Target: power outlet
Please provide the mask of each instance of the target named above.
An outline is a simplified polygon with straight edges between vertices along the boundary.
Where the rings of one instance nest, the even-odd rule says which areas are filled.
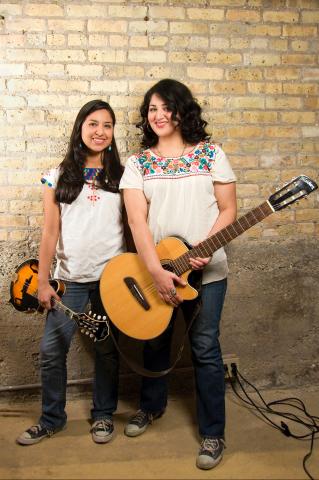
[[[235,364],[238,370],[239,368],[239,357],[234,354],[226,354],[224,355],[223,356],[223,361],[225,372],[225,378],[227,379],[231,379],[231,381],[234,377],[232,370],[232,364]]]

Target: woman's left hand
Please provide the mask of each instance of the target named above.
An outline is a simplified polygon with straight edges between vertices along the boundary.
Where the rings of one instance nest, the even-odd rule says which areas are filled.
[[[196,257],[194,258],[190,258],[189,261],[190,264],[192,269],[195,270],[200,270],[202,269],[210,262],[211,258],[211,257],[202,258],[200,257]]]

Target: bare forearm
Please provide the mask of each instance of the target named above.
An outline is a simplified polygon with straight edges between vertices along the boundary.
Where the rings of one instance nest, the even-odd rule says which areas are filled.
[[[137,251],[139,255],[145,264],[149,272],[153,275],[161,269],[161,264],[157,254],[151,233],[146,223],[144,222],[132,222],[130,226]]]
[[[232,223],[236,220],[236,209],[228,209],[230,210],[225,210],[219,213],[217,220],[214,225],[210,231],[208,236],[210,236],[216,233],[222,229],[226,227]]]
[[[58,238],[56,234],[52,235],[45,232],[43,232],[40,245],[39,254],[39,273],[38,278],[39,284],[47,283],[50,276],[50,270],[51,266],[55,253],[57,241]]]

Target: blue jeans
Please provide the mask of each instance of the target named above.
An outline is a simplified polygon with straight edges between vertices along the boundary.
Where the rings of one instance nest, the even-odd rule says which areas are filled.
[[[44,334],[41,343],[42,408],[42,413],[39,423],[50,430],[61,429],[68,419],[65,411],[66,399],[67,375],[67,356],[72,338],[77,328],[76,322],[68,317],[61,311],[53,309],[48,312]],[[118,393],[118,373],[119,367],[118,354],[111,337],[110,335],[104,340],[93,343],[95,352],[95,374],[93,390],[93,407],[91,411],[92,420],[111,418],[117,407]],[[104,313],[99,294],[99,282],[76,283],[72,282],[64,282],[66,286],[66,291],[62,298],[63,304],[78,313],[84,312],[90,300],[92,306],[92,310],[99,314]],[[118,332],[113,329],[112,333],[117,336]]]
[[[214,282],[202,286],[201,295],[201,308],[193,323],[189,333],[196,386],[197,414],[200,437],[206,437],[223,438],[225,427],[225,382],[223,362],[219,339],[219,327],[222,310],[227,287],[227,279]],[[144,365],[147,369],[158,371],[168,368],[170,360],[170,347],[173,328],[173,320],[168,329],[155,339],[145,342],[144,351]],[[167,376],[157,378],[151,378],[143,377],[140,401],[140,407],[144,412],[155,413],[165,410],[167,403]],[[188,320],[194,307],[194,301],[187,301],[181,304],[185,319]]]

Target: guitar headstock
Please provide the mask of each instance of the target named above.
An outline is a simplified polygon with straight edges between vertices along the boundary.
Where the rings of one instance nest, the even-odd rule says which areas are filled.
[[[95,341],[101,341],[105,339],[109,334],[109,326],[107,317],[104,314],[104,316],[93,314],[89,311],[89,315],[82,313],[76,315],[76,319],[81,333],[85,334]]]
[[[280,210],[297,201],[305,197],[318,188],[318,185],[311,179],[305,175],[301,175],[295,178],[294,178],[273,194],[268,199],[275,211]]]

